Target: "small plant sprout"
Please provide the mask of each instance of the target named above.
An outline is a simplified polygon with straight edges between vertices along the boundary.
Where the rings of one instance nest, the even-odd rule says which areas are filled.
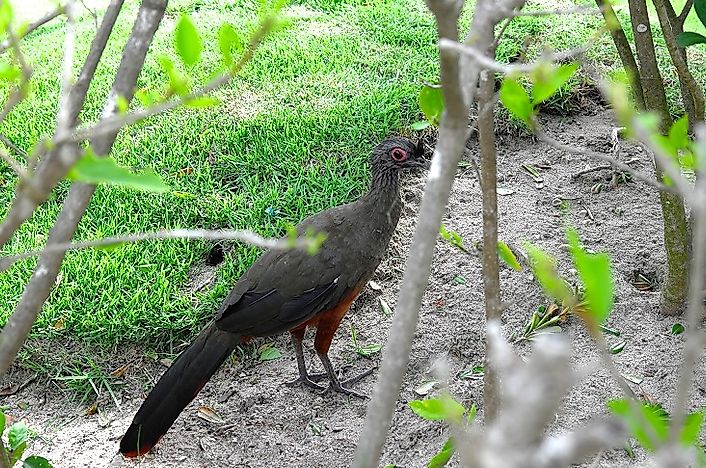
[[[30,456],[21,461],[21,459],[27,447],[31,432],[23,422],[16,422],[9,427],[7,431],[6,444],[4,438],[0,438],[0,455],[3,459],[1,465],[11,467],[18,465],[25,468],[52,468],[50,462],[45,458],[35,455]],[[6,417],[4,413],[0,411],[0,437],[5,433],[6,425]]]
[[[351,346],[354,352],[358,355],[362,357],[369,358],[381,351],[383,345],[376,343],[372,343],[365,345],[361,345],[358,340],[357,336],[357,332],[354,326],[351,326]]]

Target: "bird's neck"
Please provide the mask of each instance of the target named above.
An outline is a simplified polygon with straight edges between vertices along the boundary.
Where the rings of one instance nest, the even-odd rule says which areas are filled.
[[[389,198],[393,199],[399,197],[399,174],[397,170],[388,168],[374,166],[372,172],[372,178],[370,187],[367,196],[375,198]]]

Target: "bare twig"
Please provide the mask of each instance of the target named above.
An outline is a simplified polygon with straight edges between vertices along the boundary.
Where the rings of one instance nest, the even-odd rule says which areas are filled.
[[[600,165],[602,166],[589,167],[571,175],[571,179],[574,180],[579,178],[582,176],[587,174],[604,170],[612,170],[614,166],[610,165]]]
[[[15,57],[20,64],[21,72],[21,77],[20,82],[10,95],[7,100],[0,114],[0,122],[4,121],[7,116],[18,103],[24,99],[29,88],[29,82],[31,78],[32,71],[25,60],[18,41],[11,28],[8,26],[7,30],[8,40],[12,46]]]
[[[0,141],[4,144],[19,156],[23,157],[27,161],[28,157],[27,153],[20,148],[15,145],[11,140],[4,135],[0,133]]]
[[[440,50],[449,50],[467,56],[478,63],[481,67],[508,75],[532,72],[537,68],[537,63],[521,64],[506,64],[499,62],[488,56],[475,45],[471,46],[457,42],[457,41],[444,38],[439,40],[439,46]],[[543,52],[537,61],[558,62],[582,56],[591,46],[594,39],[587,41],[586,45],[555,53],[547,51]],[[602,27],[595,36],[600,36],[606,31]]]
[[[70,98],[71,89],[73,85],[73,71],[75,48],[75,42],[76,32],[74,10],[74,0],[69,0],[65,6],[65,10],[67,21],[65,33],[64,50],[61,73],[61,84],[60,95],[57,112],[57,133],[62,134],[68,133],[72,125],[72,120],[69,115],[70,109],[68,102]]]
[[[538,126],[536,126],[536,135],[539,141],[546,143],[558,149],[575,154],[583,155],[596,158],[606,162],[612,166],[624,172],[631,174],[635,179],[639,180],[656,189],[678,194],[681,192],[675,187],[665,185],[660,183],[653,178],[638,171],[626,164],[613,158],[612,156],[586,149],[578,148],[564,144],[556,140],[547,134]]]
[[[682,27],[685,22],[687,17],[690,12],[693,5],[693,0],[687,0],[684,5],[680,13],[677,18],[677,19],[679,23]]]
[[[70,243],[53,243],[41,249],[25,252],[15,255],[0,257],[0,272],[7,270],[17,261],[41,255],[100,247],[110,246],[127,243],[134,243],[148,240],[181,239],[228,240],[239,241],[254,246],[266,249],[278,249],[307,248],[313,245],[313,239],[299,238],[294,243],[287,239],[271,239],[262,237],[251,231],[245,230],[215,230],[193,229],[175,229],[173,230],[162,230],[150,232],[115,236],[92,240]]]
[[[64,6],[60,4],[56,9],[51,11],[41,18],[34,22],[29,25],[24,32],[24,34],[18,39],[21,39],[40,27],[61,15],[64,13]],[[4,40],[0,45],[0,54],[4,53],[8,49],[10,48],[11,44],[10,40]]]

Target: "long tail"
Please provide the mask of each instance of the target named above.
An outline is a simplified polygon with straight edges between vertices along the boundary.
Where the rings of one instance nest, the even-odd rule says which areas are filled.
[[[240,336],[219,330],[212,324],[202,331],[195,341],[183,352],[162,376],[145,400],[134,418],[132,423],[120,442],[120,451],[124,456],[132,458],[143,455],[153,448],[162,436],[166,433],[182,411],[195,397],[214,373],[228,357],[240,341]]]

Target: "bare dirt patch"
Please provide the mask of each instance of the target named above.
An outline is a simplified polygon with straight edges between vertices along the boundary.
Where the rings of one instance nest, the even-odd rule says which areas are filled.
[[[320,396],[306,389],[280,385],[295,376],[294,356],[287,336],[272,340],[283,353],[281,360],[259,363],[244,355],[224,367],[189,406],[155,450],[140,462],[124,461],[117,455],[117,444],[148,389],[164,368],[137,350],[115,353],[116,359],[132,362],[116,395],[120,409],[106,396],[101,397],[98,414],[86,415],[87,403],[70,402],[55,386],[37,381],[1,401],[13,418],[23,418],[38,434],[30,450],[47,456],[58,467],[102,466],[201,467],[245,466],[332,467],[349,465],[365,416],[365,402],[336,395]],[[636,181],[610,186],[611,171],[600,171],[572,179],[572,174],[601,163],[554,149],[527,137],[506,137],[499,140],[499,184],[504,190],[499,202],[501,240],[518,245],[528,240],[559,256],[561,273],[575,279],[563,247],[565,221],[577,227],[587,248],[608,252],[613,260],[617,305],[607,325],[620,331],[627,345],[615,358],[620,371],[642,381],[634,391],[670,408],[684,338],[669,333],[676,319],[658,317],[658,293],[634,286],[637,271],[657,282],[664,260],[657,193]],[[482,382],[461,372],[482,362],[484,349],[482,274],[479,259],[461,253],[447,243],[439,242],[408,369],[382,461],[406,467],[422,467],[440,448],[448,435],[442,424],[419,420],[405,403],[418,397],[413,390],[430,377],[431,364],[439,357],[448,359],[452,377],[450,388],[464,404],[481,403]],[[350,344],[350,329],[355,326],[360,344],[385,343],[391,319],[380,311],[378,296],[394,307],[424,181],[413,176],[405,181],[405,211],[387,258],[375,277],[382,291],[366,290],[343,323],[330,354],[335,365],[351,364],[351,375],[379,363],[379,355],[371,359],[357,358]],[[575,428],[594,415],[605,413],[605,400],[620,396],[618,386],[600,369],[570,392],[550,432]],[[481,239],[481,204],[478,182],[471,167],[460,168],[444,224],[459,233],[468,245]],[[613,122],[606,111],[593,116],[545,117],[547,132],[564,143],[608,152]],[[520,331],[534,310],[547,302],[529,272],[504,269],[501,274],[505,300],[512,305],[505,314],[505,335]],[[573,340],[575,366],[588,366],[598,361],[593,345],[577,319],[570,319],[563,329]],[[645,152],[625,144],[619,157],[648,174],[653,165]],[[639,449],[636,460],[630,460],[622,449],[605,453],[597,466],[634,466],[644,459]],[[704,366],[700,364],[691,404],[694,409],[705,405]],[[225,422],[217,425],[198,417],[199,406],[212,407]],[[521,164],[538,166],[544,182],[540,190]],[[26,378],[29,372],[19,369],[0,383],[1,388]],[[372,393],[376,372],[357,386],[361,390]],[[592,189],[597,182],[605,182],[605,189],[595,194]],[[521,344],[517,351],[529,353],[529,345]],[[317,363],[312,353],[308,362]]]

